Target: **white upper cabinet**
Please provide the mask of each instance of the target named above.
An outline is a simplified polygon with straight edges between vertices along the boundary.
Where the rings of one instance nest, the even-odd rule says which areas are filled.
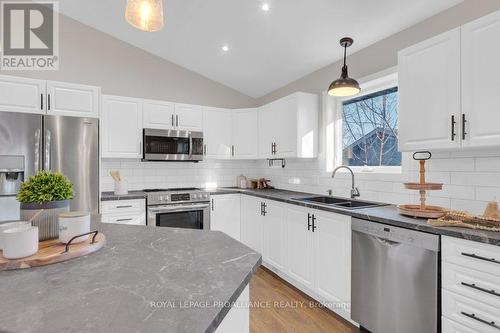
[[[238,109],[231,111],[232,117],[232,122],[231,126],[232,130],[232,154],[234,159],[254,159],[258,158],[258,109]]]
[[[204,148],[204,153],[207,158],[226,159],[231,157],[232,153],[232,133],[231,129],[232,123],[231,114],[232,110],[218,108],[206,107],[203,110],[203,116]]]
[[[318,127],[319,99],[318,95],[306,93],[298,92],[273,102],[264,106],[259,109],[259,156],[265,158],[283,158],[288,157],[311,158],[317,156],[318,142]]]
[[[99,118],[99,109],[100,87],[84,85],[62,82],[38,80],[11,76],[0,76],[0,111],[31,113],[54,115]]]
[[[143,128],[164,129],[173,129],[175,124],[175,120],[174,103],[167,102],[163,101],[151,100],[143,100]]]
[[[93,86],[83,85],[63,82],[47,81],[47,114],[52,115],[99,118],[99,102],[100,88]]]
[[[500,12],[495,12],[448,32],[415,45],[399,52],[399,151],[408,151],[443,149],[496,147],[500,146],[500,113],[497,108],[500,103],[500,61],[500,44],[496,42],[500,33]]]
[[[101,123],[102,157],[107,158],[142,158],[142,108],[143,104],[141,99],[116,96],[103,95]]]
[[[477,147],[500,146],[500,45],[499,41],[500,31],[500,12],[494,13],[462,26],[462,110],[465,123],[465,131],[462,142],[463,147]]]
[[[203,125],[203,121],[202,106],[176,103],[175,102],[174,110],[175,108],[175,128],[181,130],[202,131]]]
[[[460,66],[460,29],[455,29],[410,47],[399,52],[398,57],[399,103],[399,122],[398,131],[400,151],[415,151],[420,150],[456,148],[460,146]]]
[[[45,91],[46,81],[9,76],[2,76],[0,78],[0,111],[45,114]]]

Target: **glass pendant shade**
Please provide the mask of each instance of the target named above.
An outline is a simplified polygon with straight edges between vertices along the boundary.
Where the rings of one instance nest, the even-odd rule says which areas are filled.
[[[353,42],[352,38],[346,37],[340,40],[340,44],[344,49],[344,63],[342,69],[341,77],[331,83],[328,90],[328,94],[331,96],[341,97],[352,96],[358,94],[361,90],[358,82],[348,76],[348,69],[346,63],[346,51],[347,47],[351,46]]]
[[[133,26],[143,31],[152,32],[161,30],[164,26],[163,7],[163,0],[127,0],[125,15],[126,20]]]

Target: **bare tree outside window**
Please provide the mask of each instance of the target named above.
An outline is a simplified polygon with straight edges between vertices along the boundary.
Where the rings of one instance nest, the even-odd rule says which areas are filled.
[[[398,131],[397,127],[398,119],[398,88],[394,87],[343,102],[343,150],[342,152],[344,165],[357,166],[401,166],[401,154],[398,150]]]

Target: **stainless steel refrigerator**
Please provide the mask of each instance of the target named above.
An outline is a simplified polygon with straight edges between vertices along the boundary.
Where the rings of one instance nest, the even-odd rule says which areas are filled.
[[[98,132],[98,119],[8,112],[0,112],[0,221],[13,220],[19,218],[19,204],[15,198],[20,182],[26,179],[40,170],[49,170],[61,172],[66,175],[73,184],[74,196],[70,203],[70,210],[87,211],[97,214],[98,208],[99,175]]]

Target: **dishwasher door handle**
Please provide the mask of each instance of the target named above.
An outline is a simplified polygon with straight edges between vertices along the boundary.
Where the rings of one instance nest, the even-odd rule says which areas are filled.
[[[383,238],[382,238],[375,236],[371,236],[373,237],[381,244],[388,247],[393,247],[401,245],[401,243],[390,240]]]

